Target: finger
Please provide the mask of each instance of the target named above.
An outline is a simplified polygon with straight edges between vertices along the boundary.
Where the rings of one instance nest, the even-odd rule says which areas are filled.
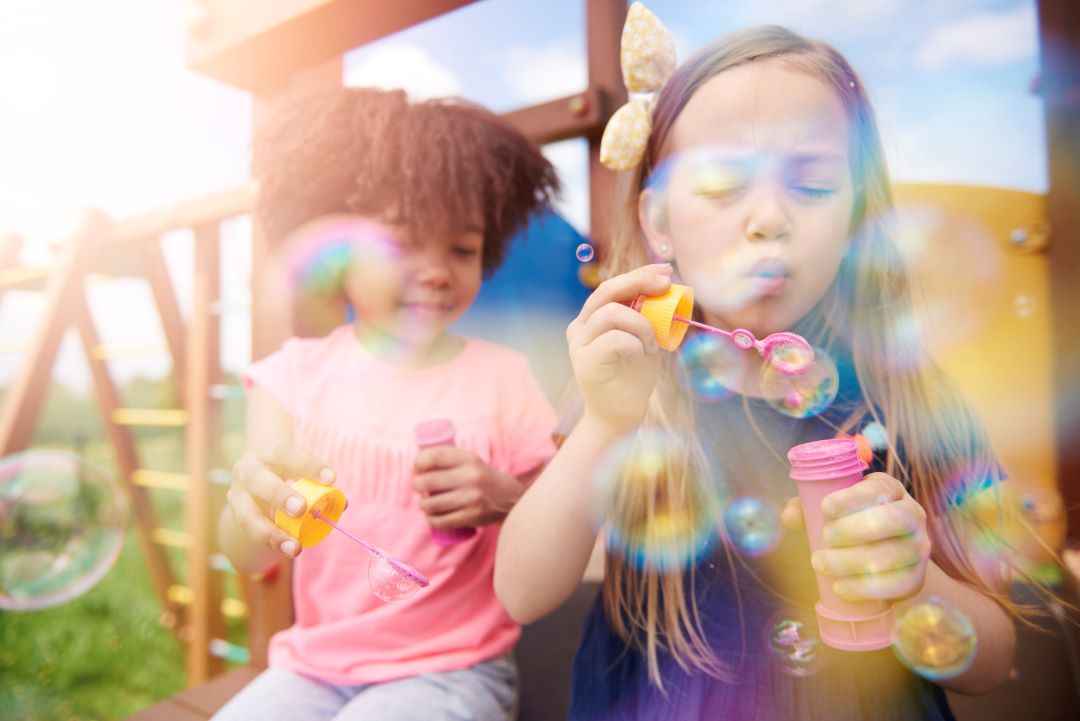
[[[909,536],[924,527],[920,522],[917,513],[912,510],[911,506],[918,507],[916,503],[907,504],[901,501],[873,507],[847,515],[826,524],[823,529],[824,539],[828,545],[835,547],[844,547],[867,544],[891,538]]]
[[[579,320],[586,321],[600,308],[609,303],[617,303],[633,301],[640,295],[658,295],[666,291],[671,283],[671,265],[666,263],[645,266],[609,279],[601,283],[586,300],[578,316]]]
[[[284,479],[293,479],[304,477],[328,485],[336,481],[336,474],[333,469],[302,448],[290,442],[277,440],[260,440],[253,444],[252,451],[256,459],[273,470]]]
[[[439,494],[458,489],[462,484],[461,474],[453,470],[436,470],[414,476],[413,487],[417,492],[424,494]]]
[[[860,576],[851,576],[839,579],[833,583],[833,590],[842,598],[853,601],[869,599],[890,600],[901,600],[912,596],[921,591],[925,581],[925,564],[919,564],[905,568],[889,572]]]
[[[433,528],[441,530],[447,530],[474,526],[475,513],[467,507],[462,508],[450,513],[428,516],[428,522]]]
[[[437,493],[426,497],[420,500],[419,507],[427,516],[441,516],[454,513],[470,505],[468,495],[457,491],[449,491],[444,493]]]
[[[900,481],[884,473],[872,473],[850,487],[829,494],[822,500],[821,508],[826,517],[836,518],[868,508],[900,500],[906,496],[906,490]]]
[[[414,461],[414,470],[417,474],[435,470],[453,468],[472,460],[475,454],[460,448],[452,446],[439,446],[420,450]]]
[[[811,561],[815,570],[826,575],[837,577],[854,576],[892,572],[910,567],[927,560],[930,554],[930,542],[927,536],[915,536],[904,538],[895,538],[855,547],[822,549],[813,553]]]
[[[271,470],[252,460],[234,467],[234,481],[253,496],[267,503],[274,510],[280,510],[290,516],[299,517],[303,515],[307,505],[305,499],[293,490],[291,485],[285,482]]]
[[[797,532],[805,530],[805,521],[802,508],[801,499],[797,497],[790,498],[781,512],[781,520],[785,527],[792,531]]]
[[[230,510],[238,524],[248,537],[267,547],[276,549],[293,559],[301,553],[301,547],[298,541],[275,524],[267,517],[251,495],[240,489],[232,488],[229,492],[229,504]]]
[[[634,336],[639,340],[644,352],[652,354],[660,352],[652,324],[640,313],[624,305],[613,303],[600,308],[581,326],[574,341],[581,346],[588,345],[610,330],[619,330]]]

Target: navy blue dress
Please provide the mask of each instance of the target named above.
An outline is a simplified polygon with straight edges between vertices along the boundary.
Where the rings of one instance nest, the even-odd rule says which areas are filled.
[[[577,721],[696,721],[703,720],[746,721],[953,720],[943,689],[906,670],[889,649],[871,652],[842,652],[818,643],[814,648],[815,664],[790,663],[769,647],[768,639],[778,620],[804,618],[816,634],[813,606],[817,593],[805,535],[787,532],[776,551],[755,559],[728,553],[717,538],[711,551],[693,569],[693,586],[707,639],[717,657],[735,674],[731,683],[702,673],[685,673],[667,654],[660,657],[663,692],[648,680],[646,660],[616,635],[609,624],[599,597],[590,612],[573,668],[570,719]],[[718,475],[734,491],[764,496],[780,507],[797,491],[788,477],[787,450],[800,443],[836,436],[836,429],[861,403],[850,358],[837,358],[840,382],[837,400],[821,416],[797,420],[781,415],[761,401],[735,396],[696,408],[702,440],[723,439],[722,452],[714,454]],[[750,412],[761,434],[747,420]]]

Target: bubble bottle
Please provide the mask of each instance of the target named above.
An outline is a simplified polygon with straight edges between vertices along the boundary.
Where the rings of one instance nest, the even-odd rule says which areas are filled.
[[[418,424],[414,431],[418,447],[421,451],[427,448],[442,446],[455,446],[455,440],[456,432],[453,423],[448,419],[435,419]],[[474,536],[476,532],[475,528],[467,527],[448,529],[432,529],[432,539],[438,545],[445,548],[454,546]]]
[[[791,468],[790,476],[796,483],[801,501],[811,552],[827,547],[823,535],[825,519],[821,510],[822,500],[832,492],[851,486],[861,480],[868,465],[860,458],[857,444],[851,438],[838,438],[804,443],[793,448],[787,453]],[[880,600],[846,601],[833,591],[833,578],[816,572],[819,600],[815,606],[821,639],[834,648],[853,651],[866,651],[884,648],[892,644],[895,636],[895,625],[893,604]]]

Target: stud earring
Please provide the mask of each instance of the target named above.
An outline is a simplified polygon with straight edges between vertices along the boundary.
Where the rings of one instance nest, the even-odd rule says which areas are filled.
[[[671,247],[666,243],[662,243],[659,247],[659,252],[660,256],[664,259],[670,259],[671,251]]]

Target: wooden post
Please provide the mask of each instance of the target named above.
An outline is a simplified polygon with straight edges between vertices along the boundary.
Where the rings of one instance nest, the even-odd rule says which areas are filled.
[[[1080,117],[1080,6],[1073,0],[1038,0],[1042,71],[1040,85],[1045,105],[1049,171],[1047,213],[1050,230],[1049,261],[1053,332],[1054,381],[1056,390],[1057,475],[1068,516],[1068,538],[1074,542],[1080,540],[1080,446],[1076,442],[1080,434],[1080,332],[1080,227]]]
[[[187,643],[187,675],[189,684],[201,683],[222,670],[222,660],[210,654],[210,640],[224,637],[225,625],[221,612],[222,586],[220,574],[210,567],[209,558],[216,548],[216,523],[220,505],[213,502],[209,473],[214,454],[211,449],[219,447],[220,433],[218,402],[210,397],[209,387],[220,382],[220,325],[218,315],[211,309],[219,298],[220,279],[219,228],[216,221],[195,228],[195,258],[193,303],[188,345],[186,409],[189,415],[186,440],[186,463],[190,481],[187,497],[186,523],[191,542],[188,549],[186,576],[193,597],[185,621],[188,630],[184,638]]]
[[[92,265],[109,229],[109,221],[101,212],[87,211],[82,217],[79,225],[69,244],[65,259],[49,279],[45,289],[46,304],[42,316],[44,322],[38,324],[26,355],[27,360],[7,391],[0,416],[0,456],[24,450],[32,439],[44,397],[50,383],[53,364],[63,335],[71,323],[76,306],[83,302],[83,279]]]
[[[598,89],[604,105],[599,126],[587,135],[589,151],[590,238],[602,257],[612,239],[612,211],[614,204],[615,174],[599,162],[600,141],[605,123],[610,116],[627,98],[621,75],[620,54],[620,38],[627,11],[625,0],[587,0],[585,4],[589,85]]]

